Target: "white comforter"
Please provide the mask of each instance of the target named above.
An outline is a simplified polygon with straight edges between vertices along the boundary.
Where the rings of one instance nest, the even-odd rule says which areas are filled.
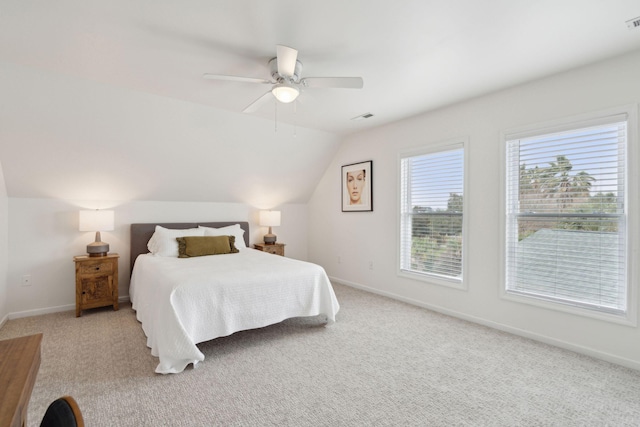
[[[318,265],[270,254],[255,250],[247,249],[239,253],[189,258],[158,257],[148,254],[137,257],[131,279],[130,296],[133,307],[147,337],[147,344],[151,349],[152,354],[160,359],[156,372],[165,374],[182,372],[189,363],[197,364],[205,358],[195,344],[240,331],[262,327],[280,322],[288,318],[305,316],[326,315],[330,323],[334,322],[339,305],[324,269]]]

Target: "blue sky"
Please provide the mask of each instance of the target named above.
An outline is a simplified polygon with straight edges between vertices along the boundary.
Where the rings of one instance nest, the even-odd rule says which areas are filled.
[[[426,154],[411,158],[412,181],[413,185],[411,191],[411,206],[431,207],[433,209],[445,209],[451,193],[463,194],[463,186],[464,153],[462,148],[453,150]]]

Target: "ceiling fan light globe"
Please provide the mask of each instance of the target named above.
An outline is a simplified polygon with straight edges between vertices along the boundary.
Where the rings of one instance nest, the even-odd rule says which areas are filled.
[[[294,101],[298,96],[300,92],[296,87],[286,84],[278,84],[273,87],[272,92],[277,100],[283,103],[290,103]]]

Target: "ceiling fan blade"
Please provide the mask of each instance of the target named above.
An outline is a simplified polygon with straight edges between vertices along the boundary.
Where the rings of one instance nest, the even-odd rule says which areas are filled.
[[[281,45],[277,45],[277,58],[278,74],[283,77],[291,77],[294,75],[296,64],[298,52],[297,50],[290,47],[285,46]]]
[[[247,77],[236,76],[222,75],[206,73],[202,76],[206,79],[220,80],[240,82],[251,83],[274,84],[271,81],[263,79]]]
[[[359,89],[363,88],[363,79],[360,77],[309,77],[301,79],[300,83],[307,88],[348,88]]]
[[[243,110],[243,113],[252,113],[256,111],[261,107],[266,104],[269,100],[274,99],[271,90],[270,90],[254,101]]]

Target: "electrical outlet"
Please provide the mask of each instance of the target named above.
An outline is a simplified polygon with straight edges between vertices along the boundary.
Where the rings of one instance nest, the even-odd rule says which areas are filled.
[[[373,261],[369,261],[369,270],[373,270],[374,268]]]
[[[341,256],[337,256],[337,263],[340,264],[341,264]]]
[[[22,281],[21,286],[25,286],[24,287],[33,285],[32,284],[31,275],[27,274],[22,276]]]

